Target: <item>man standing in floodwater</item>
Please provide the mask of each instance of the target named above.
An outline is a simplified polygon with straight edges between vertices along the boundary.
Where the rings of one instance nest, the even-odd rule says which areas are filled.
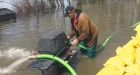
[[[74,38],[72,42],[71,41],[71,45],[72,45],[76,46],[80,44],[86,47],[91,48],[93,49],[91,50],[95,50],[97,45],[98,31],[98,27],[93,23],[91,21],[87,15],[81,12],[82,11],[71,6],[67,6],[65,9],[65,12],[64,17],[69,17],[71,20],[71,33],[66,37],[69,39],[70,39],[74,36],[76,36],[75,40]],[[82,53],[84,51],[85,53],[85,50],[80,49]]]

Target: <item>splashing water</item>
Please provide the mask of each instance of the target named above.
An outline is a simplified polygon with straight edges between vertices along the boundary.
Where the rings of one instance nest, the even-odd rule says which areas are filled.
[[[21,64],[29,59],[29,57],[24,57],[26,58],[22,58],[16,61],[7,67],[1,68],[0,69],[0,75],[3,74],[1,75],[5,74],[8,74],[16,71],[16,70]]]
[[[28,56],[32,54],[34,52],[32,51],[27,51],[21,48],[10,48],[9,50],[1,51],[0,52],[0,57],[4,57],[12,59],[20,58]]]
[[[11,48],[8,50],[0,51],[0,58],[14,59],[18,59],[18,60],[14,62],[10,65],[7,67],[2,67],[4,68],[0,67],[0,75],[3,75],[11,73],[16,71],[19,66],[24,62],[28,60],[30,55],[33,55],[31,54],[35,52],[31,51],[26,51],[25,49],[21,48]]]

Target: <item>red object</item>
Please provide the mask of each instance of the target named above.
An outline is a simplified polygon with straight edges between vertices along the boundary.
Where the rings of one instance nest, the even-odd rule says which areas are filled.
[[[73,26],[78,25],[78,19],[79,19],[77,15],[76,17],[76,13],[74,17],[74,18],[71,19],[72,23],[72,25],[75,25]]]

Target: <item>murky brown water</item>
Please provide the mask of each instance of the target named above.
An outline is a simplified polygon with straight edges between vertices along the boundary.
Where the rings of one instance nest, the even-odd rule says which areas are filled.
[[[99,53],[94,59],[90,59],[84,56],[81,57],[81,60],[77,67],[78,75],[95,75],[103,66],[103,65],[108,58],[113,56],[115,55],[115,51],[118,46],[122,46],[126,43],[131,39],[131,36],[135,34],[133,28],[128,28],[130,27],[137,22],[140,21],[140,9],[139,11],[140,5],[139,0],[78,0],[78,5],[77,7],[82,9],[83,12],[87,13],[90,17],[98,26],[100,30],[99,36],[99,40],[98,38],[100,44],[103,43],[106,38],[111,34],[115,34],[110,43],[108,47]],[[34,50],[37,46],[38,40],[44,35],[55,30],[63,30],[67,32],[69,31],[69,25],[70,27],[69,19],[67,18],[63,18],[63,10],[61,9],[57,9],[45,14],[34,14],[23,17],[18,17],[16,22],[10,21],[12,22],[1,22],[0,25],[0,50],[3,51],[9,50],[11,48],[15,48],[15,47],[19,48],[23,48],[28,51],[30,51]],[[21,65],[19,69],[14,73],[8,74],[9,75],[41,75],[40,71],[36,71],[31,70],[27,67],[30,62],[30,61]],[[6,58],[2,58],[0,57],[1,62],[0,63],[1,67],[4,67],[10,65],[14,60]]]
[[[67,23],[64,21],[68,19],[64,19],[63,16],[62,9],[55,9],[50,12],[44,15],[40,13],[41,14],[33,14],[26,16],[22,17],[18,17],[16,22],[10,21],[12,22],[1,22],[0,25],[0,50],[3,51],[9,51],[11,47],[12,48],[18,48],[16,49],[24,48],[24,51],[35,51],[36,47],[37,47],[38,41],[42,36],[47,34],[55,30],[61,30],[67,31],[69,30],[68,25],[64,24]],[[28,61],[27,63],[23,63],[18,70],[14,73],[8,74],[9,75],[41,75],[41,72],[35,71],[30,70],[28,67],[28,63],[29,65]],[[1,68],[3,67],[7,67],[8,66],[16,60],[16,59],[4,58],[1,55],[0,59],[4,62],[0,62]]]
[[[80,8],[84,9],[83,10],[83,12],[87,13],[90,17],[98,26],[100,30],[99,37],[99,43],[101,43],[111,34],[115,34],[110,43],[108,47],[99,53],[96,58],[92,59],[85,58],[83,57],[79,65],[79,69],[78,71],[79,75],[96,75],[96,74],[103,66],[103,65],[106,61],[106,60],[115,55],[115,51],[118,46],[122,46],[126,43],[131,39],[131,36],[135,35],[133,28],[128,28],[137,22],[140,21],[140,16],[139,11],[140,13],[139,6],[140,8],[139,0],[93,0],[93,1],[88,0],[86,1],[90,3],[85,3],[83,2]]]

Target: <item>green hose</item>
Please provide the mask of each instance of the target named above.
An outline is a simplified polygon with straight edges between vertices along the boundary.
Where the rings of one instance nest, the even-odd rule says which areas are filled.
[[[105,41],[102,46],[105,47],[107,47],[110,41],[115,33],[113,34],[111,34]]]
[[[137,23],[131,26],[130,28],[132,28],[133,26],[133,28],[140,24],[140,22],[137,22]]]
[[[78,46],[79,48],[83,48],[84,50],[88,50],[88,48],[80,44]]]
[[[104,42],[101,47],[98,48],[94,51],[98,51],[102,49],[107,47],[109,43],[112,38],[112,36],[115,34],[113,34],[109,36]],[[83,48],[85,50],[91,50],[91,49],[80,44],[78,46],[79,48]]]
[[[106,39],[102,45],[103,46],[101,46],[98,48],[97,49],[93,48],[89,48],[82,44],[80,44],[77,46],[83,50],[86,50],[87,51],[87,55],[91,58],[95,57],[97,55],[95,54],[107,47],[110,42],[110,41],[112,38],[112,36],[116,33],[112,34]],[[69,47],[71,47],[71,44],[69,39],[69,42],[66,42]]]
[[[56,61],[63,65],[64,67],[68,69],[71,74],[72,75],[77,75],[76,71],[66,62],[60,58],[56,56],[48,54],[40,54],[35,56],[37,57],[35,58],[42,59],[51,59]]]

